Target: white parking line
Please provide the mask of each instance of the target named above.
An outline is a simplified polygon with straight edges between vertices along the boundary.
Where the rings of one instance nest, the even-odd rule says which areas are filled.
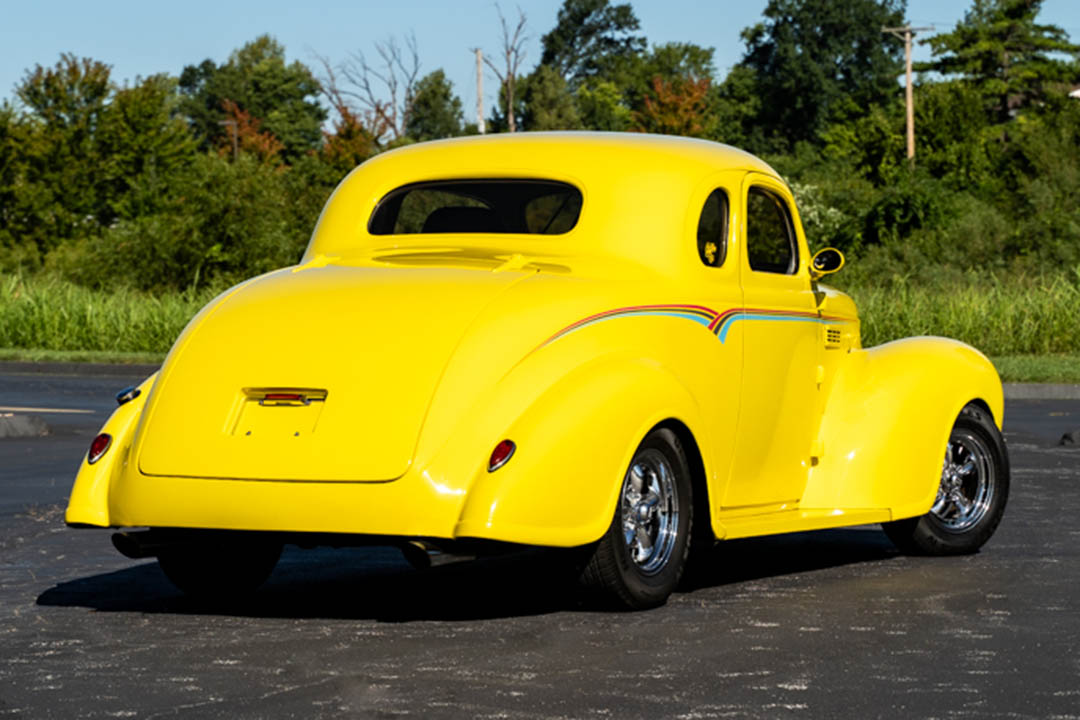
[[[9,406],[0,406],[0,412],[12,413],[19,412],[62,414],[95,414],[94,410],[81,409],[59,408],[27,407]]]

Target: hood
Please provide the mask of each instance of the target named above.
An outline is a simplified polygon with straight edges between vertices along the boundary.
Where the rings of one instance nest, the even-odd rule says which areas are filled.
[[[150,475],[263,480],[386,481],[402,476],[409,467],[433,393],[452,354],[473,320],[509,286],[531,273],[443,267],[349,267],[332,265],[276,272],[241,288],[190,325],[171,353],[147,410],[138,457],[140,471]]]

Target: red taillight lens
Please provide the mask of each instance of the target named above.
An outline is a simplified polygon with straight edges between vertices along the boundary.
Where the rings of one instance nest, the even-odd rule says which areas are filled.
[[[506,464],[513,455],[516,449],[515,442],[508,440],[502,440],[493,450],[489,460],[488,472],[492,472]]]
[[[87,458],[89,464],[93,464],[99,460],[108,450],[111,445],[112,437],[108,434],[102,433],[95,437],[91,443]]]

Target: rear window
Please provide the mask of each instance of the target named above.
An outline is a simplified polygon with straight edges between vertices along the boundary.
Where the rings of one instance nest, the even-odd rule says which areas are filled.
[[[435,181],[406,185],[390,192],[379,202],[369,222],[369,232],[374,235],[453,233],[508,233],[554,235],[566,233],[576,225],[582,208],[582,195],[578,189],[566,183],[544,180],[479,179]]]

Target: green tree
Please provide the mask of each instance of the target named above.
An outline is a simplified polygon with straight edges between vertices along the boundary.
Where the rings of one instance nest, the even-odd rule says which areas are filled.
[[[1013,220],[1009,241],[1005,249],[1019,258],[1037,259],[1042,271],[1074,268],[1080,274],[1080,205],[1075,201],[1080,194],[1080,110],[1080,102],[1063,95],[1049,96],[1045,103],[1025,114],[1010,132],[1012,136],[1008,145],[993,142],[992,147],[1003,147],[998,173],[1003,177],[1004,190],[997,199],[1003,214]]]
[[[666,43],[646,52],[621,56],[618,63],[609,65],[610,77],[595,76],[587,79],[578,86],[575,97],[581,124],[590,129],[620,131],[633,127],[640,131],[710,136],[715,123],[711,113],[711,91],[713,68],[713,50],[688,43]],[[686,114],[692,108],[693,118]]]
[[[733,67],[723,81],[712,86],[708,100],[709,111],[714,117],[711,139],[752,151],[762,152],[767,148],[762,127],[756,121],[761,112],[761,100],[756,91],[755,73],[749,68],[738,65]]]
[[[918,66],[918,70],[929,70],[946,75],[959,76],[972,82],[983,96],[986,110],[997,123],[1006,123],[1015,109],[1044,101],[1051,87],[1076,80],[1077,67],[1051,56],[1056,53],[1074,54],[1080,51],[1080,46],[1070,43],[1064,30],[1053,25],[1042,25],[1035,23],[1043,0],[974,0],[973,5],[952,32],[935,35],[923,41],[931,47],[935,60]]]
[[[162,187],[153,176],[143,176],[133,193],[160,193],[157,209],[119,220],[100,236],[69,244],[54,256],[54,264],[70,278],[85,285],[101,287],[129,285],[142,289],[174,290],[193,289],[209,283],[221,286],[297,261],[311,226],[301,229],[293,225],[286,180],[288,173],[279,171],[250,154],[241,154],[235,161],[210,153],[198,155],[189,169]]]
[[[644,37],[636,34],[641,25],[629,4],[612,5],[608,0],[564,0],[557,17],[556,26],[541,38],[543,50],[540,64],[551,66],[574,90],[587,78],[600,76],[606,79],[621,62],[644,51],[646,45]]]
[[[420,79],[416,84],[411,109],[405,129],[408,136],[418,141],[423,141],[457,136],[462,133],[463,117],[463,109],[461,99],[454,94],[452,84],[446,77],[443,70],[439,69]]]
[[[31,267],[38,265],[39,255],[37,245],[25,237],[26,233],[25,222],[27,218],[24,207],[26,191],[25,175],[26,171],[23,151],[25,147],[26,123],[6,99],[0,105],[0,270],[12,271],[24,266]]]
[[[592,79],[582,84],[578,89],[575,98],[582,127],[602,131],[623,131],[628,129],[632,121],[632,112],[627,106],[619,89],[612,81]]]
[[[874,106],[861,117],[832,124],[820,134],[824,143],[824,154],[828,159],[845,161],[862,176],[870,180],[876,186],[888,186],[898,181],[906,170],[904,130],[904,109],[902,104],[895,103],[885,106]]]
[[[845,108],[867,108],[897,96],[896,79],[902,69],[902,43],[897,39],[879,32],[880,27],[903,24],[906,0],[770,0],[764,12],[765,21],[744,30],[742,36],[747,48],[741,64],[755,72],[756,91],[761,99],[760,114],[756,121],[777,148],[789,148],[799,141],[817,141],[818,133]]]
[[[145,79],[138,79],[134,85],[117,91],[103,113],[95,144],[101,161],[98,171],[101,184],[105,187],[106,199],[115,215],[131,217],[153,209],[154,197],[130,193],[132,187],[145,175],[152,175],[160,182],[165,182],[192,163],[196,150],[196,143],[185,121],[177,113],[178,99],[176,79],[165,75],[156,75]]]
[[[570,130],[582,127],[580,118],[573,96],[569,93],[566,82],[551,66],[539,65],[527,79],[524,85],[522,94],[524,107],[521,118],[524,129],[532,131],[553,130]]]
[[[915,89],[915,121],[918,165],[935,177],[943,179],[956,189],[981,191],[985,195],[996,196],[1002,191],[1001,176],[997,169],[1001,162],[1003,149],[999,133],[985,112],[980,93],[971,83],[959,80],[920,83]],[[894,130],[898,136],[903,129],[903,125],[897,116]]]
[[[692,43],[671,42],[655,46],[650,52],[639,55],[635,72],[640,78],[649,82],[656,76],[667,78],[676,77],[711,78],[714,73],[713,61],[714,49],[701,47]]]
[[[113,214],[108,202],[108,190],[100,181],[102,159],[95,135],[103,120],[112,88],[107,64],[65,53],[53,67],[36,65],[15,89],[28,114],[18,130],[23,171],[20,207],[21,218],[12,223],[22,235],[20,244],[33,243],[39,258],[65,240],[94,233],[112,221]]]
[[[283,145],[282,157],[289,162],[320,145],[322,123],[326,118],[326,112],[316,100],[320,86],[308,67],[298,61],[286,65],[284,47],[268,35],[262,35],[232,53],[226,63],[219,66],[209,59],[196,66],[186,66],[180,76],[180,88],[184,96],[182,108],[204,148],[231,145],[230,128],[221,125],[227,118],[224,101],[231,101],[241,110],[258,119],[263,129],[277,137]]]
[[[654,75],[651,91],[644,99],[642,109],[633,112],[634,130],[662,134],[670,134],[691,137],[702,137],[711,132],[712,118],[706,115],[707,98],[710,87],[710,78],[676,77],[665,80],[661,75]]]
[[[626,58],[621,66],[624,83],[623,91],[624,103],[639,120],[638,128],[650,127],[650,132],[681,134],[694,127],[693,135],[711,134],[713,119],[700,116],[707,111],[707,98],[713,75],[713,50],[690,43],[673,42],[656,46],[649,52]],[[691,109],[698,117],[692,121],[687,114]],[[672,112],[683,117],[671,124],[674,119]],[[642,124],[640,120],[646,117],[654,118]],[[660,121],[659,116],[667,114],[667,120]]]

